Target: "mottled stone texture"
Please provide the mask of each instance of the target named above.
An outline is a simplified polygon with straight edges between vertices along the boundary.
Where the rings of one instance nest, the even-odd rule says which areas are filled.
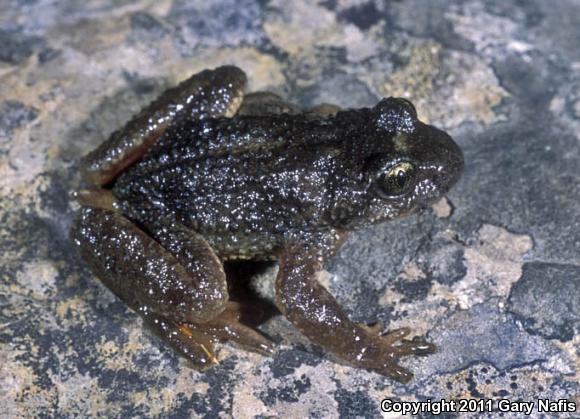
[[[0,417],[113,416],[329,417],[380,416],[380,399],[391,397],[403,400],[449,397],[504,397],[523,400],[570,398],[579,401],[580,155],[580,4],[573,0],[550,1],[344,0],[89,1],[3,0],[0,9]],[[321,278],[358,322],[382,322],[389,328],[409,326],[438,344],[440,352],[424,359],[406,361],[417,377],[405,386],[368,372],[341,365],[312,346],[278,315],[262,327],[279,345],[279,352],[270,359],[225,345],[219,349],[220,365],[203,374],[194,370],[141,327],[141,321],[96,280],[77,259],[67,235],[76,207],[69,194],[78,187],[78,160],[162,90],[196,71],[226,63],[239,65],[249,74],[252,90],[271,89],[304,106],[330,101],[345,107],[369,106],[383,96],[400,95],[415,101],[421,117],[451,132],[466,153],[466,173],[448,199],[418,216],[354,233]],[[263,272],[253,286],[267,298],[273,269]]]

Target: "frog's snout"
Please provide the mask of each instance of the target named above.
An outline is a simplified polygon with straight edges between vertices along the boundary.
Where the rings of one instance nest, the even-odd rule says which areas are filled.
[[[452,138],[445,132],[431,126],[424,126],[426,130],[423,142],[419,152],[418,160],[422,162],[424,172],[423,175],[425,179],[429,179],[435,184],[435,190],[428,194],[432,198],[440,197],[452,188],[460,178],[463,172],[465,164],[463,152]]]
[[[448,190],[455,185],[460,178],[464,170],[465,164],[464,155],[461,149],[451,137],[445,133],[443,133],[445,138],[441,140],[443,144],[441,144],[442,163],[441,166],[443,167],[442,174],[442,179],[440,179],[440,186],[445,189]]]

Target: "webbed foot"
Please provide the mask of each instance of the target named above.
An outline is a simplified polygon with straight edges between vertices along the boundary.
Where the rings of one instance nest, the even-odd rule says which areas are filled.
[[[366,355],[364,360],[361,365],[366,368],[391,377],[401,382],[405,383],[409,381],[413,378],[413,374],[408,370],[400,366],[398,362],[401,358],[409,356],[426,356],[436,352],[436,346],[428,342],[422,337],[416,336],[411,339],[403,339],[411,333],[410,328],[399,328],[377,336],[371,340],[371,347]]]

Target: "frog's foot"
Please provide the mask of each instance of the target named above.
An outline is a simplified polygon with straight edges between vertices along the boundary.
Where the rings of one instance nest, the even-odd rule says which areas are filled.
[[[404,328],[396,329],[381,335],[380,336],[383,341],[391,346],[398,356],[406,356],[410,355],[419,356],[426,356],[436,352],[436,346],[433,344],[428,342],[422,337],[416,336],[411,339],[402,339],[411,333],[411,328]]]
[[[219,315],[213,319],[207,322],[199,324],[187,324],[187,326],[210,337],[215,341],[227,341],[241,346],[252,351],[265,355],[272,355],[274,351],[273,343],[254,329],[244,324],[240,321],[241,315],[241,306],[235,302],[228,302],[226,309]]]
[[[219,363],[214,353],[214,341],[205,334],[188,325],[179,323],[173,320],[152,313],[142,314],[142,316],[146,325],[165,342],[171,346],[174,350],[189,361],[195,368],[203,370],[214,364]]]
[[[371,338],[362,348],[359,360],[362,367],[390,376],[404,383],[412,379],[413,375],[412,373],[398,364],[400,358],[408,356],[426,356],[432,354],[436,351],[436,347],[431,343],[427,342],[424,338],[417,336],[411,339],[403,339],[411,333],[410,328],[400,328]]]
[[[391,330],[393,331],[384,332],[384,324],[381,322],[377,322],[372,324],[359,324],[359,326],[366,330],[370,335],[380,336],[381,340],[384,344],[392,345],[393,351],[397,352],[400,356],[410,355],[421,356],[425,356],[436,352],[436,346],[428,342],[424,338],[417,336],[413,337],[411,340],[403,339],[411,333],[411,329],[407,327]]]
[[[381,321],[373,324],[359,324],[359,326],[369,334],[377,339],[373,346],[381,348],[379,358],[392,360],[384,366],[388,369],[387,373],[379,371],[386,375],[391,375],[395,374],[401,381],[407,381],[412,377],[412,373],[398,365],[396,361],[400,358],[406,356],[425,356],[434,353],[436,349],[434,345],[417,336],[410,340],[403,339],[411,333],[411,328],[399,328],[388,332],[384,332],[384,325]],[[376,369],[377,365],[381,365],[381,361],[374,360],[365,368],[372,369]]]
[[[165,341],[177,352],[187,359],[195,368],[204,369],[218,362],[214,349],[215,343],[228,341],[263,355],[272,355],[274,351],[273,343],[253,329],[239,322],[239,307],[236,303],[230,302],[222,313],[210,321],[203,323],[181,323],[152,313],[142,314],[146,325]]]

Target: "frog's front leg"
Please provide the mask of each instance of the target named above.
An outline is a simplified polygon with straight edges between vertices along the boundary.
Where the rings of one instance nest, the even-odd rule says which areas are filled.
[[[434,346],[420,338],[409,340],[402,339],[411,332],[407,329],[399,329],[382,336],[376,335],[368,328],[350,321],[331,294],[319,284],[316,278],[328,253],[325,248],[305,243],[288,245],[280,254],[279,271],[276,283],[276,293],[277,305],[284,315],[309,339],[340,358],[355,366],[373,370],[402,382],[408,382],[414,375],[397,364],[400,357],[411,355],[426,355],[434,352]]]
[[[212,70],[205,70],[192,76],[175,87],[167,90],[132,119],[120,130],[115,132],[103,143],[83,159],[83,177],[90,183],[101,186],[107,184],[126,168],[141,158],[144,154],[157,140],[174,120],[182,115],[199,119],[208,117],[233,116],[241,105],[246,84],[246,74],[235,66],[223,66]]]
[[[81,255],[93,272],[109,288],[143,318],[146,324],[178,351],[199,368],[217,362],[213,352],[213,344],[218,340],[231,340],[263,353],[271,351],[271,346],[265,338],[237,322],[235,306],[229,303],[226,279],[222,264],[212,249],[201,236],[178,224],[159,221],[147,232],[138,227],[118,212],[95,207],[83,207],[71,233],[80,250]]]

